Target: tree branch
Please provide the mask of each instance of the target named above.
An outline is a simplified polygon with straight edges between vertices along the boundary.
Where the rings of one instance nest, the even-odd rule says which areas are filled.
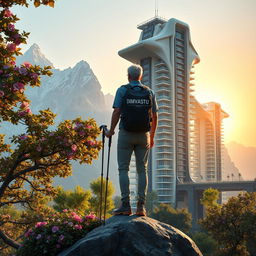
[[[22,245],[9,237],[2,231],[0,229],[0,238],[5,242],[3,243],[7,244],[12,247],[16,249],[17,249]]]

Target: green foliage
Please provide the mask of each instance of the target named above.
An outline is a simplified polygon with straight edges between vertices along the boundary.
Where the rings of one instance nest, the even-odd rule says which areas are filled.
[[[191,214],[186,210],[188,209],[175,209],[169,205],[167,204],[161,204],[156,208],[155,208],[153,212],[150,216],[151,217],[165,223],[169,224],[182,231],[186,233],[188,233],[190,229],[192,224],[191,223],[192,219]]]
[[[245,194],[240,194],[236,197],[233,197],[228,200],[228,202],[218,207],[214,205],[207,208],[207,216],[200,222],[203,226],[214,238],[218,243],[220,248],[219,255],[227,256],[232,255],[242,256],[247,255],[253,255],[255,252],[256,230],[256,193],[243,193]]]
[[[148,192],[146,196],[146,201],[145,205],[147,212],[148,215],[151,215],[152,211],[153,213],[154,208],[158,206],[158,195],[156,191],[151,191],[153,192]]]
[[[217,201],[219,198],[220,192],[218,190],[210,188],[206,189],[203,193],[203,198],[201,199],[201,203],[207,208],[212,206],[216,206],[216,208],[219,204],[218,205]]]
[[[82,217],[75,212],[64,210],[63,212],[54,214],[46,221],[37,223],[34,228],[29,229],[24,236],[24,240],[22,243],[22,245],[17,252],[17,256],[25,256],[29,255],[34,256],[44,256],[42,255],[52,256],[56,255],[63,250],[68,247],[74,244],[75,242],[83,237],[90,231],[102,223],[92,214]]]
[[[218,246],[216,241],[209,235],[203,232],[197,232],[193,234],[191,238],[196,244],[197,245],[204,256],[214,256],[217,250],[217,246]]]
[[[90,198],[91,207],[92,211],[96,213],[97,216],[99,216],[100,208],[100,204],[101,184],[101,177],[100,177],[95,180],[94,180],[90,183],[90,187],[93,195],[91,199]],[[106,204],[106,212],[109,213],[114,207],[114,202],[112,198],[115,191],[113,184],[110,180],[108,183],[108,188]],[[105,206],[105,200],[106,184],[106,180],[107,179],[103,178],[102,201],[102,213]]]
[[[8,219],[5,215],[0,215],[0,236],[4,242],[13,247],[18,249],[19,245],[16,241],[18,235],[26,230],[27,227],[33,225],[37,220],[44,219],[42,215],[46,216],[53,210],[45,205],[44,199],[49,200],[56,195],[56,190],[52,185],[53,178],[57,176],[66,177],[72,174],[72,168],[70,160],[75,160],[82,164],[91,164],[93,159],[98,158],[98,153],[101,148],[101,142],[96,140],[100,132],[95,121],[91,119],[85,121],[80,118],[73,120],[66,120],[59,124],[56,129],[50,128],[54,123],[55,114],[52,113],[50,109],[42,110],[36,114],[31,111],[30,106],[30,102],[25,95],[25,91],[28,86],[35,87],[40,85],[40,76],[43,75],[51,76],[50,66],[46,67],[34,66],[29,63],[24,63],[20,66],[15,65],[16,57],[21,54],[21,50],[20,45],[26,43],[29,33],[21,32],[15,27],[18,17],[11,12],[10,8],[16,5],[27,6],[31,2],[37,7],[40,5],[54,6],[54,0],[0,0],[0,122],[8,122],[12,125],[23,125],[25,132],[10,138],[12,146],[5,143],[4,135],[0,133],[0,208],[15,205],[22,206],[22,210],[20,215],[9,215]]]
[[[77,186],[74,190],[75,191],[69,190],[64,190],[60,185],[57,189],[57,195],[54,199],[53,202],[54,200],[53,208],[58,211],[61,212],[65,209],[70,209],[75,210],[80,214],[91,211],[90,210],[90,205],[89,201],[91,197],[91,192],[87,190],[84,190],[81,186]]]

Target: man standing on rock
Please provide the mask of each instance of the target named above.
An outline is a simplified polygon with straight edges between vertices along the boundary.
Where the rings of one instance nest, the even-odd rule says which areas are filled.
[[[157,126],[157,114],[158,108],[154,92],[146,86],[144,86],[141,82],[143,72],[141,66],[137,65],[133,65],[128,68],[128,76],[129,84],[119,87],[116,93],[113,105],[114,110],[113,110],[110,129],[106,134],[107,138],[115,134],[114,130],[120,118],[117,152],[119,175],[119,180],[121,192],[121,197],[122,203],[121,207],[113,211],[113,215],[131,215],[129,180],[128,172],[132,153],[135,152],[136,166],[138,177],[138,198],[136,215],[142,216],[146,216],[145,204],[145,200],[148,182],[147,168],[149,151],[154,145],[154,137]]]

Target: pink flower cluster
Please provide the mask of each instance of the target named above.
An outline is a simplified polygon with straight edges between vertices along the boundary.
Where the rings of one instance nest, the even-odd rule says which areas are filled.
[[[32,112],[30,108],[30,106],[28,102],[22,102],[22,105],[21,103],[20,108],[23,110],[19,112],[18,115],[21,116],[25,116],[27,114],[32,114]]]
[[[4,17],[7,18],[14,16],[13,15],[13,14],[9,9],[5,9],[4,12]]]
[[[76,152],[77,151],[77,147],[74,143],[71,147],[72,152]]]
[[[76,122],[75,125],[74,130],[79,130],[82,126],[83,128],[83,124],[78,122]]]
[[[26,135],[22,135],[18,138],[21,140],[25,140],[29,137]]]
[[[17,92],[18,91],[22,93],[23,91],[24,93],[24,89],[25,85],[24,84],[20,82],[17,82],[13,84],[13,88],[14,92]]]
[[[44,226],[48,224],[47,222],[37,222],[35,226],[37,228]]]
[[[74,212],[71,213],[73,220],[74,220],[78,222],[83,222],[83,219],[78,215]]]
[[[30,229],[25,233],[25,237],[28,237],[34,234],[33,230],[31,229]]]
[[[96,144],[96,142],[94,141],[89,140],[89,141],[86,142],[91,146],[95,146]]]
[[[14,24],[8,24],[8,30],[12,32],[16,29],[15,28]]]
[[[16,50],[16,44],[14,43],[11,43],[7,44],[7,50],[11,52],[17,51]]]
[[[85,219],[95,219],[96,217],[96,215],[92,213],[88,214],[90,215],[85,216]]]
[[[73,227],[76,229],[81,230],[82,229],[82,225],[79,225],[77,224]]]

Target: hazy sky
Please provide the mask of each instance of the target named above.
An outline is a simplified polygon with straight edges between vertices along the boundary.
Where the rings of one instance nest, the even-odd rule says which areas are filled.
[[[184,21],[190,25],[192,42],[202,61],[195,68],[196,76],[195,96],[202,103],[209,101],[215,101],[221,104],[223,109],[231,116],[224,121],[224,138],[225,144],[233,140],[248,146],[256,146],[256,86],[255,68],[256,54],[256,0],[224,0],[220,1],[206,0],[159,0],[159,15],[167,19],[174,18]],[[126,68],[130,65],[127,61],[118,56],[117,51],[138,41],[140,31],[136,28],[138,24],[154,16],[155,0],[149,0],[65,0],[57,0],[55,8],[42,7],[37,9],[33,8],[16,8],[12,11],[17,13],[20,18],[19,27],[31,33],[28,44],[37,43],[45,55],[54,63],[55,67],[62,69],[73,66],[82,59],[88,62],[101,83],[103,92],[114,94],[118,86],[126,82]]]

